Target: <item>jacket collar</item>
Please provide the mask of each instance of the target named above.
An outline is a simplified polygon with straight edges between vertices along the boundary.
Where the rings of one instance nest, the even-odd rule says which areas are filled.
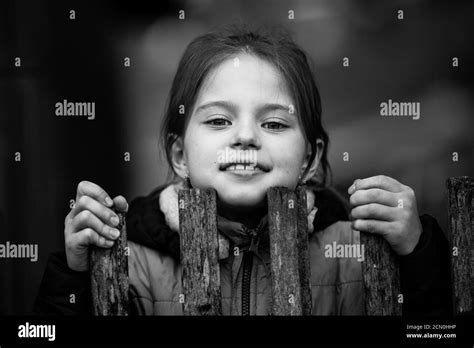
[[[153,249],[179,260],[180,255],[179,246],[179,226],[178,193],[179,189],[183,188],[182,184],[161,185],[146,197],[138,197],[131,201],[129,210],[127,214],[127,233],[129,240]],[[307,189],[308,215],[308,232],[321,231],[338,220],[348,220],[347,207],[347,202],[331,188],[326,188],[318,190]],[[225,258],[229,250],[229,241],[219,233],[219,242],[220,258]]]
[[[164,215],[166,223],[174,232],[179,233],[179,219],[178,196],[179,190],[185,188],[181,182],[176,184],[171,184],[162,191],[159,198],[159,206]],[[219,259],[228,258],[230,245],[229,240],[230,238],[235,243],[239,240],[243,242],[246,238],[246,227],[239,223],[231,221],[219,216],[218,219],[219,241]],[[315,196],[313,192],[306,189],[307,197],[308,223],[308,232],[313,233],[313,221],[318,209],[315,205]],[[262,219],[266,222],[266,216]]]
[[[179,220],[178,197],[178,191],[184,188],[182,183],[177,184],[172,184],[166,187],[161,193],[159,199],[159,206],[165,217],[166,222],[169,227],[175,232],[179,232]],[[313,221],[318,210],[318,208],[315,204],[315,194],[310,190],[306,190],[307,198],[308,227],[309,234],[313,232]]]

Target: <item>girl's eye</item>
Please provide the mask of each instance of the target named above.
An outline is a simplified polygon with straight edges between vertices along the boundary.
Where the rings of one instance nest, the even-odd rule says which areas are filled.
[[[222,127],[223,126],[231,125],[230,121],[224,118],[215,118],[217,119],[213,119],[206,122],[206,124],[210,124],[212,126]]]
[[[262,125],[263,128],[271,129],[273,130],[277,130],[287,128],[289,127],[284,124],[279,122],[274,122],[275,121],[271,122],[267,122]]]

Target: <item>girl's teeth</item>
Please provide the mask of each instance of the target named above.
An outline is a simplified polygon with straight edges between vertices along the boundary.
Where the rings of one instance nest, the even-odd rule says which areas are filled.
[[[256,170],[256,167],[252,165],[246,165],[239,164],[235,165],[232,165],[226,168],[227,171],[240,170],[252,171]]]

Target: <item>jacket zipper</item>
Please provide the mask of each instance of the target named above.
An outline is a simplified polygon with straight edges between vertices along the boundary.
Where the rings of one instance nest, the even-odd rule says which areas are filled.
[[[243,263],[242,286],[242,295],[241,293],[242,301],[242,316],[250,316],[250,291],[251,275],[253,259],[253,252],[245,252],[243,256]]]
[[[251,275],[253,263],[253,251],[246,251],[243,256],[242,289],[241,299],[242,303],[242,316],[250,316],[250,295]],[[251,247],[254,245],[257,239],[258,233],[256,229],[251,229],[246,231],[251,235]]]

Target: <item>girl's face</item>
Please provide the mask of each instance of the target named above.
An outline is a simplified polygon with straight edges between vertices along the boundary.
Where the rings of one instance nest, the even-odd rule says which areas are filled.
[[[284,186],[294,190],[306,166],[310,147],[301,128],[291,95],[281,74],[270,64],[263,60],[247,54],[242,54],[233,59],[226,60],[209,73],[200,90],[185,132],[184,141],[179,141],[181,147],[181,175],[187,169],[194,188],[214,188],[218,194],[219,203],[229,207],[245,210],[266,204],[266,191],[273,186]],[[231,165],[238,162],[230,150],[235,150],[234,155],[240,150],[246,150],[247,158],[256,159],[256,168],[251,165],[244,167]],[[319,159],[317,155],[312,167],[317,167]]]

